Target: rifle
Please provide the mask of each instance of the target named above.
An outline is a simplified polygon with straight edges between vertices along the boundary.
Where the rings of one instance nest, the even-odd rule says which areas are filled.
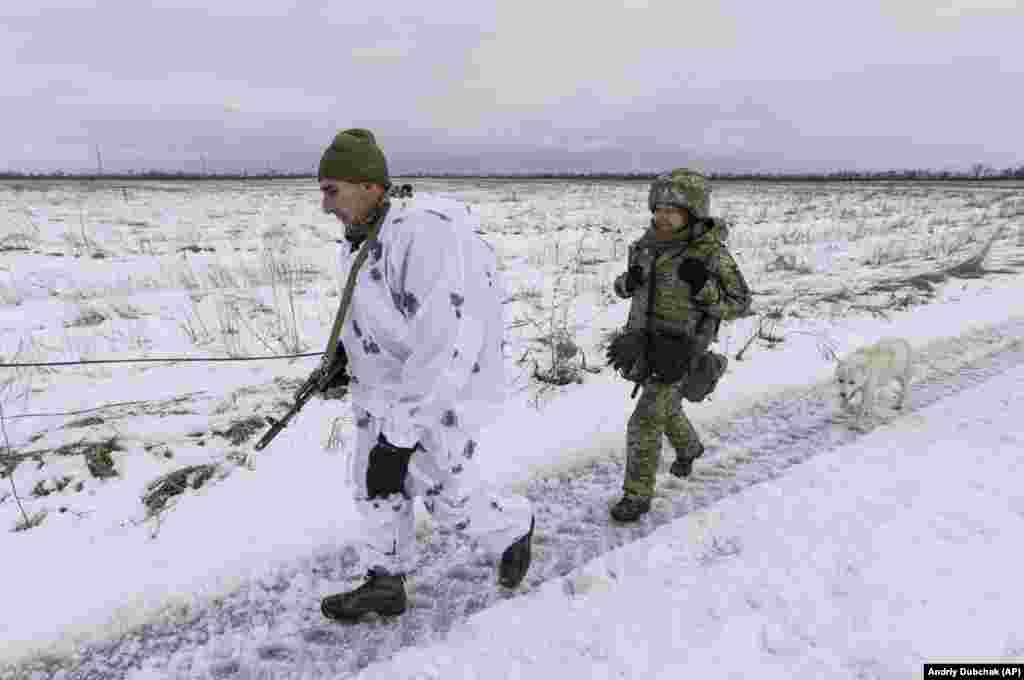
[[[266,420],[270,427],[264,434],[254,447],[256,451],[262,450],[286,427],[290,421],[316,393],[323,392],[333,379],[346,370],[347,366],[347,357],[342,350],[336,355],[336,359],[328,370],[322,370],[311,375],[296,392],[294,403],[280,420],[267,416]]]
[[[324,391],[332,379],[347,368],[348,360],[343,347],[339,340],[344,319],[350,305],[358,271],[368,256],[370,250],[376,243],[378,233],[386,217],[389,204],[385,203],[385,207],[371,227],[351,266],[327,345],[325,367],[313,373],[295,393],[295,400],[292,406],[280,420],[267,416],[266,419],[270,427],[256,444],[254,450],[259,451],[266,447],[287,425],[291,420],[317,392]],[[254,469],[254,456],[252,451],[245,456],[248,469]]]

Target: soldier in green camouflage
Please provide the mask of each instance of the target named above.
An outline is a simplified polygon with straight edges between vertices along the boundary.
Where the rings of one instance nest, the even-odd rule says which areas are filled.
[[[651,329],[663,337],[682,336],[693,342],[694,356],[702,354],[716,337],[720,322],[746,314],[751,304],[751,293],[737,265],[724,244],[724,222],[709,217],[710,187],[706,176],[681,168],[658,176],[651,186],[648,203],[653,216],[649,229],[629,247],[628,271],[615,279],[614,290],[619,297],[632,299],[626,331],[641,331],[648,328],[649,287],[655,278]],[[642,393],[627,428],[627,459],[623,497],[612,509],[611,516],[618,521],[634,521],[650,509],[664,432],[677,455],[670,472],[679,477],[689,476],[693,462],[704,450],[696,431],[683,412],[681,401],[687,378],[668,384],[653,377],[641,377]]]

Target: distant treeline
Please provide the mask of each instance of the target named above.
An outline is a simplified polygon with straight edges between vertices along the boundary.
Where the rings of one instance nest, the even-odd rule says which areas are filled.
[[[966,171],[906,170],[871,171],[835,171],[824,173],[788,173],[776,172],[740,173],[712,172],[708,174],[713,180],[815,182],[857,181],[976,181],[1024,179],[1024,165],[998,170],[983,164],[976,164]],[[316,179],[310,172],[214,173],[197,173],[154,171],[143,171],[124,173],[68,173],[61,171],[46,173],[8,171],[0,173],[0,180],[171,180],[179,181],[302,179]],[[469,173],[447,172],[414,172],[399,174],[395,177],[410,178],[537,180],[651,180],[657,175],[653,172],[603,173],[591,172]]]
[[[300,173],[295,172],[229,173],[204,173],[153,171],[139,171],[124,173],[107,173],[85,172],[79,173],[58,171],[46,173],[36,173],[12,171],[0,172],[0,180],[119,180],[171,180],[175,181],[232,180],[303,179],[315,179],[315,175],[308,172]]]

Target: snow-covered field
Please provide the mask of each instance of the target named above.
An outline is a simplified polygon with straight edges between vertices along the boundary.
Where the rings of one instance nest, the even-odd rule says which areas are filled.
[[[1020,413],[1024,262],[1024,189],[1020,186],[720,184],[712,206],[733,223],[729,245],[755,292],[754,315],[723,326],[719,347],[732,363],[712,401],[687,408],[709,448],[690,480],[659,479],[657,508],[638,530],[574,538],[564,492],[551,488],[581,480],[585,527],[604,527],[620,481],[630,386],[602,369],[604,338],[625,320],[627,306],[610,293],[628,244],[646,225],[646,183],[415,180],[416,191],[450,194],[479,208],[488,239],[501,253],[505,277],[509,406],[483,442],[482,471],[497,486],[527,490],[539,506],[538,557],[522,595],[503,603],[488,582],[476,583],[488,606],[462,606],[438,619],[407,614],[420,628],[375,624],[340,651],[318,615],[318,597],[352,585],[346,546],[356,534],[355,514],[343,481],[351,424],[346,403],[315,401],[260,455],[254,472],[237,464],[263,428],[263,416],[279,414],[317,358],[213,363],[144,363],[1,370],[6,466],[0,494],[0,670],[80,677],[148,677],[345,677],[361,671],[372,677],[649,677],[693,667],[741,677],[754,668],[782,677],[917,677],[922,659],[1024,657],[1020,591],[1007,555],[1024,528]],[[248,357],[321,351],[337,305],[336,249],[341,225],[320,213],[314,181],[269,183],[0,183],[0,355],[4,363],[176,357]],[[841,355],[885,335],[903,335],[922,353],[920,393],[911,392],[909,411],[866,435],[821,415],[831,409],[829,351]],[[412,593],[442,591],[446,553],[424,550],[429,566],[411,580]],[[980,276],[933,276],[979,252],[991,241]],[[205,614],[245,600],[233,618]],[[722,492],[685,507],[712,486]]]

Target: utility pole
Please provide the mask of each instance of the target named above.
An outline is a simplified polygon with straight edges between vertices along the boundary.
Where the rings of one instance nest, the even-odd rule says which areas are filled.
[[[96,153],[97,163],[97,174],[102,176],[103,172],[102,158],[99,145],[96,145],[95,149]]]
[[[201,174],[205,177],[207,173],[206,158],[205,154],[201,154],[201,167],[202,169]]]

